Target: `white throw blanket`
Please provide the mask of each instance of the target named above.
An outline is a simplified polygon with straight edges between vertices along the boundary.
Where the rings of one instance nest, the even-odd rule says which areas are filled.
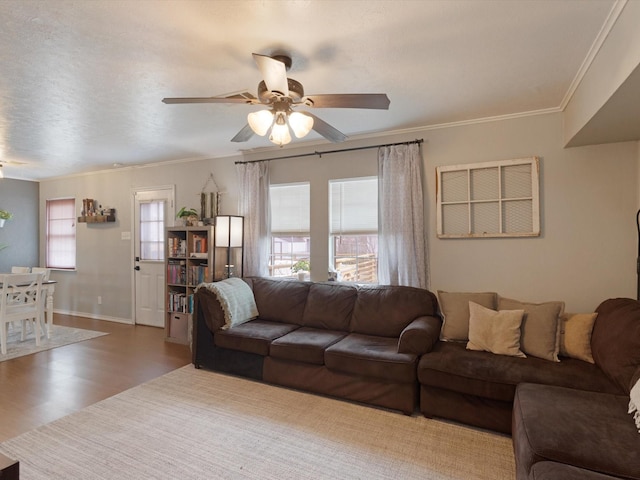
[[[246,282],[239,278],[230,278],[217,282],[200,284],[196,290],[202,287],[207,289],[215,294],[223,310],[225,317],[225,324],[221,329],[227,329],[240,324],[250,321],[258,316],[258,312],[254,297],[253,292]]]
[[[639,432],[640,432],[640,379],[635,384],[631,390],[630,394],[629,413],[634,415],[635,422]]]

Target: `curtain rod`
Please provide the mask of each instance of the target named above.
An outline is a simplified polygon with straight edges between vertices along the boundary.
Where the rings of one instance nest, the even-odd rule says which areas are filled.
[[[276,157],[260,160],[239,161],[233,162],[236,164],[257,163],[257,162],[296,158],[318,155],[321,159],[322,155],[346,152],[370,149],[400,145],[419,144],[423,143],[424,139],[417,139],[412,141],[383,144],[349,148],[339,149],[320,152],[316,151],[297,155],[293,155]]]

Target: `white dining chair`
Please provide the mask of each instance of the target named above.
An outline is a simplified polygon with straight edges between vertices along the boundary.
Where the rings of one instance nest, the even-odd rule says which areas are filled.
[[[44,273],[43,282],[49,282],[51,269],[43,267],[31,267],[31,273]],[[46,337],[50,338],[51,325],[46,322],[46,315],[43,315],[41,322],[41,327],[43,332],[46,332]],[[46,313],[47,291],[47,287],[43,284],[43,291],[41,296],[41,300],[43,303],[45,311]]]
[[[6,274],[0,275],[0,281],[2,285],[0,293],[0,352],[5,356],[7,349],[7,325],[11,322],[22,321],[22,334],[23,340],[27,322],[33,322],[36,344],[40,346],[40,338],[43,332],[41,327],[44,314],[44,304],[41,300],[43,274]]]
[[[11,271],[11,273],[17,274],[18,273],[22,274],[23,273],[30,273],[32,268],[28,267],[16,266],[12,266]]]
[[[43,282],[49,281],[50,275],[50,271],[52,271],[48,268],[40,267],[32,267],[31,269],[31,273],[44,273]],[[21,273],[27,273],[25,272],[19,272]],[[19,273],[18,272],[14,272],[17,273]]]

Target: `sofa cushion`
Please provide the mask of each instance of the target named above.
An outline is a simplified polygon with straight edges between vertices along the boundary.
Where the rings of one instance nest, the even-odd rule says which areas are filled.
[[[443,317],[443,325],[441,335],[442,340],[449,341],[468,341],[469,323],[470,314],[469,307],[470,301],[488,308],[495,310],[497,303],[497,294],[494,292],[447,292],[438,290],[438,296]]]
[[[301,327],[273,341],[270,347],[270,356],[277,358],[320,365],[324,365],[324,353],[325,349],[343,338],[348,334],[346,332],[318,329],[305,327]]]
[[[358,292],[350,324],[350,331],[358,334],[398,338],[405,327],[418,317],[437,315],[437,302],[434,295],[428,290],[404,286],[358,286]]]
[[[325,364],[329,369],[361,376],[373,377],[398,382],[416,382],[416,369],[417,355],[408,353],[397,353],[397,338],[393,338],[356,334],[350,334],[325,350]]]
[[[469,302],[470,317],[469,322],[469,339],[466,348],[470,350],[487,351],[495,354],[521,357],[525,357],[520,348],[520,342],[521,324],[524,310],[506,310],[496,311],[482,306],[473,302]]]
[[[305,308],[303,313],[302,322],[304,326],[334,330],[348,331],[351,317],[357,295],[357,288],[353,285],[338,284],[334,282],[328,282],[326,283],[314,283],[310,286]]]
[[[528,382],[563,386],[587,390],[619,393],[617,386],[595,365],[572,359],[567,359],[557,363],[533,357],[523,358],[495,355],[491,353],[466,350],[464,344],[449,342],[438,342],[432,351],[422,356],[418,366],[418,378],[420,383],[465,394],[503,401],[512,401],[517,383]]]
[[[276,280],[264,278],[254,278],[252,282],[254,295],[259,314],[260,319],[291,324],[302,325],[302,319],[309,290],[310,283],[284,280]]]
[[[597,393],[546,385],[522,384],[517,387],[514,405],[514,423],[513,440],[518,472],[530,471],[535,463],[546,460],[562,463],[608,475],[640,480],[640,445],[636,431],[626,412],[628,396]]]
[[[591,344],[593,357],[596,363],[621,387],[622,391],[628,394],[630,390],[630,381],[640,363],[640,302],[630,299],[618,298],[604,301],[596,310],[598,314],[593,329]]]
[[[534,464],[528,477],[532,480],[617,480],[618,477],[615,477],[556,462],[542,461]]]
[[[589,313],[575,314],[566,312],[560,316],[560,349],[559,353],[561,356],[579,359],[591,363],[595,363],[592,355],[591,346],[591,337],[597,313]]]
[[[299,327],[295,325],[257,319],[231,328],[227,330],[219,330],[214,333],[214,345],[224,348],[258,354],[265,356],[269,354],[269,348],[272,341],[289,333]]]
[[[520,347],[525,354],[557,362],[560,342],[560,329],[559,318],[564,309],[564,302],[531,303],[500,297],[498,301],[498,309],[505,310],[523,309],[525,313],[522,321]]]

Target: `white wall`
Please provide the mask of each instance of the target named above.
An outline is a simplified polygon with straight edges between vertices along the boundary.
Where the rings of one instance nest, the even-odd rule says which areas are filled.
[[[635,297],[636,230],[635,223],[640,183],[638,142],[563,149],[562,117],[558,113],[354,141],[343,144],[285,149],[263,154],[262,158],[423,138],[426,213],[432,290],[469,291],[489,290],[527,301],[564,300],[571,311],[592,311],[604,298],[620,296]],[[243,158],[235,157],[123,170],[40,182],[41,229],[44,221],[44,201],[49,198],[68,196],[95,198],[103,204],[117,208],[117,223],[98,226],[79,223],[77,230],[78,266],[77,272],[54,272],[53,277],[59,281],[55,302],[56,310],[75,312],[100,318],[130,321],[132,306],[132,251],[130,241],[120,240],[122,231],[132,231],[131,192],[133,188],[176,184],[177,207],[184,205],[198,208],[198,195],[209,173],[213,172],[220,189],[228,192],[223,198],[221,213],[237,213],[238,194],[234,162]],[[542,235],[536,238],[500,239],[437,239],[435,232],[435,166],[535,156],[541,157],[541,191]],[[329,179],[373,175],[377,169],[377,150],[371,150],[273,161],[270,165],[272,183],[311,181],[312,237],[324,239],[312,245],[311,265],[327,265],[327,185]],[[322,269],[314,269],[314,280],[324,279]],[[102,295],[103,305],[97,305],[97,295]]]
[[[592,311],[604,298],[620,296],[635,297],[635,215],[638,187],[637,142],[563,149],[561,114],[552,114],[501,122],[488,123],[429,132],[425,151],[431,232],[429,236],[431,261],[432,289],[484,291],[496,291],[502,295],[530,301],[564,300],[568,311]],[[541,236],[532,238],[494,239],[436,239],[434,230],[435,212],[435,180],[432,174],[436,166],[514,158],[538,155],[541,159]]]

